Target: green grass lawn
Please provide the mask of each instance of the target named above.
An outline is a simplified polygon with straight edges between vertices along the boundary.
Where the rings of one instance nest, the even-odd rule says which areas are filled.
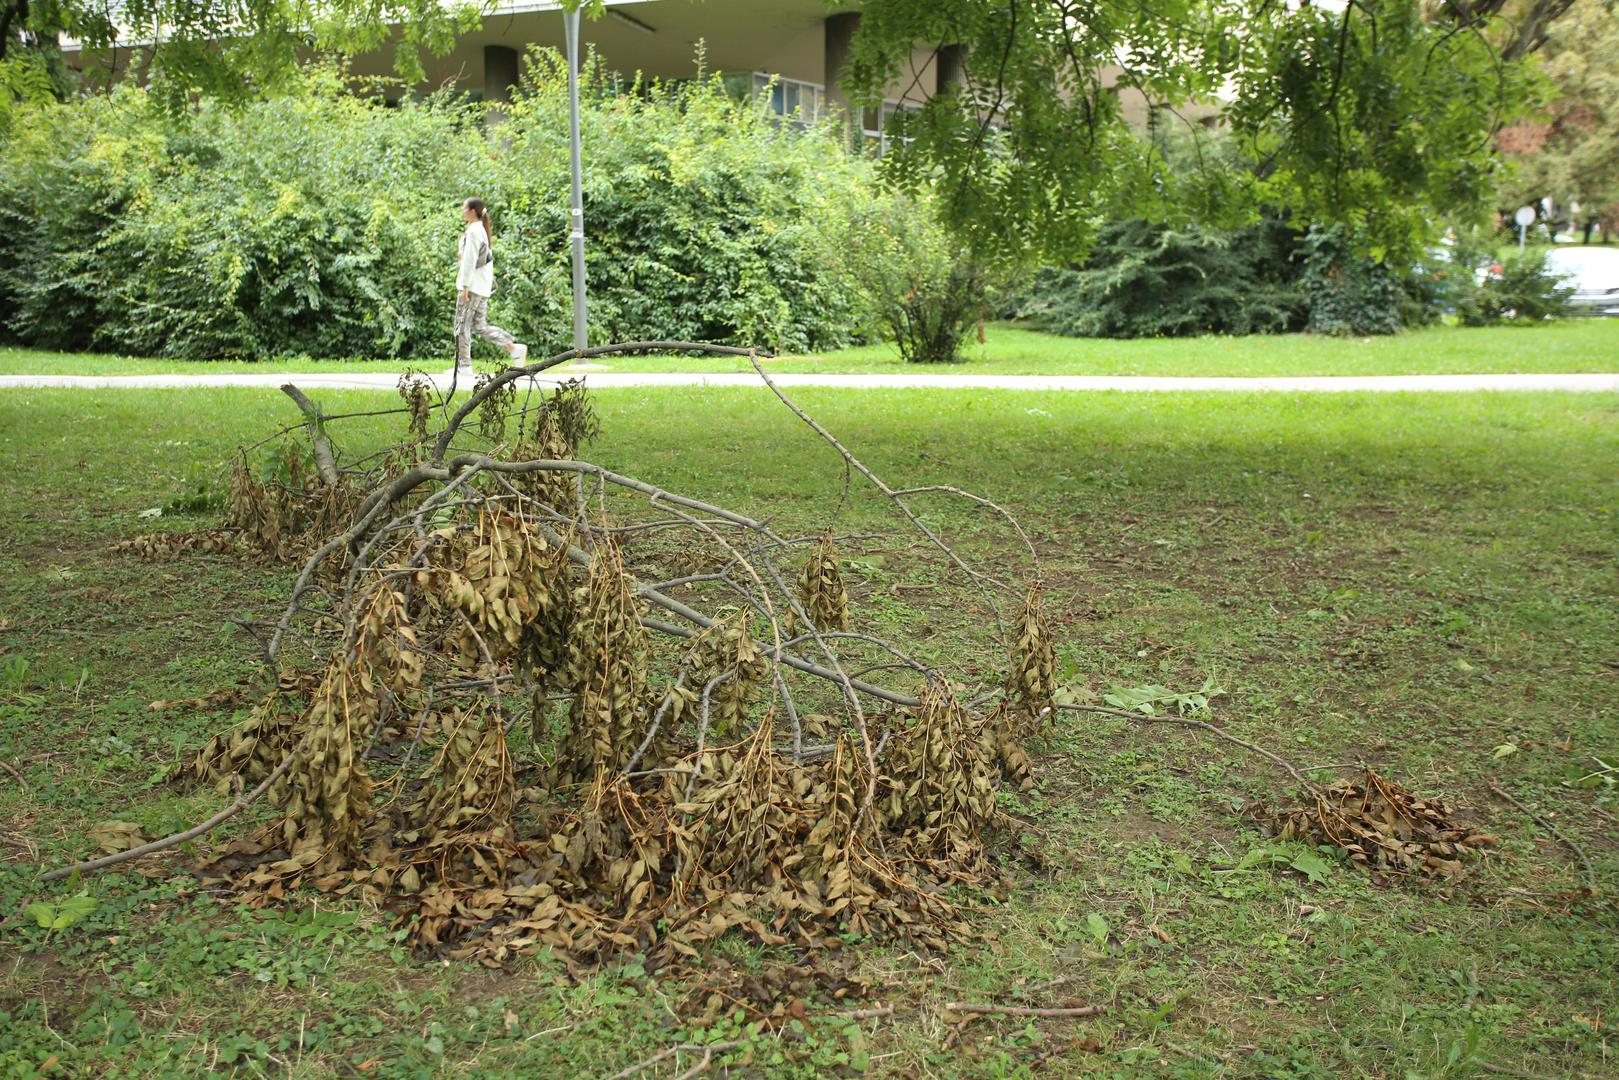
[[[808,372],[870,372],[1197,376],[1363,375],[1528,372],[1612,372],[1619,369],[1619,319],[1578,319],[1535,327],[1459,328],[1439,327],[1387,337],[1345,339],[1303,335],[1134,340],[1063,338],[1000,322],[987,326],[984,343],[969,343],[964,364],[936,367],[903,364],[891,345],[862,346],[817,356],[789,356],[770,362],[774,370]],[[0,374],[72,374],[107,375],[257,371],[399,371],[400,361],[184,362],[0,348]],[[600,363],[613,371],[747,371],[747,361],[725,358],[605,358]],[[437,370],[449,367],[449,356],[426,367]],[[488,363],[489,353],[482,350],[480,363]]]
[[[216,690],[252,673],[254,646],[227,620],[274,611],[291,573],[209,554],[146,563],[111,547],[140,531],[207,524],[184,507],[223,482],[219,465],[232,447],[296,416],[276,391],[0,391],[0,501],[0,757],[22,776],[0,775],[0,1076],[607,1076],[681,1040],[744,1038],[752,1065],[727,1056],[734,1076],[1010,1076],[1335,1077],[1612,1076],[1618,948],[1612,900],[1569,904],[1579,866],[1557,841],[1486,786],[1496,781],[1583,845],[1609,897],[1619,884],[1619,789],[1568,785],[1619,751],[1614,702],[1619,646],[1619,397],[1606,395],[999,395],[947,391],[801,392],[799,400],[894,484],[951,483],[990,495],[1021,516],[1044,557],[1063,671],[1094,691],[1153,682],[1190,691],[1212,676],[1230,692],[1214,701],[1215,721],[1308,767],[1367,760],[1419,792],[1456,801],[1502,844],[1455,890],[1375,881],[1334,858],[1318,881],[1286,868],[1305,850],[1268,839],[1238,811],[1287,789],[1264,761],[1201,735],[1069,715],[1037,750],[1037,789],[1002,798],[1025,858],[1009,858],[1006,898],[975,897],[981,939],[934,958],[899,944],[863,942],[828,960],[871,978],[892,1019],[815,1022],[800,1038],[743,1037],[727,1021],[701,1031],[682,1006],[694,984],[624,964],[583,972],[543,954],[499,971],[408,956],[387,915],[314,894],[256,912],[197,888],[180,853],[71,885],[35,886],[38,869],[89,853],[88,826],[115,817],[161,834],[223,806],[226,795],[169,787],[167,770],[231,715],[147,707]],[[597,393],[605,434],[588,456],[618,470],[808,530],[822,521],[843,477],[829,451],[761,390]],[[981,604],[906,539],[880,502],[864,494],[847,510],[848,531],[888,533],[844,552],[855,620],[963,669],[994,671]],[[1108,1014],[1085,1020],[980,1020],[955,1034],[941,1005],[956,1001],[1108,1003]],[[1028,560],[979,512],[939,502],[927,518],[970,553],[1026,575]],[[99,902],[78,924],[47,934],[21,909],[82,890]],[[770,970],[783,956],[723,938],[704,963]],[[1582,324],[1501,335],[1545,344],[1597,332]],[[322,394],[328,413],[375,405],[374,394]],[[689,1055],[642,1075],[672,1077],[697,1063]],[[364,441],[391,430],[382,418],[360,422]],[[851,1006],[811,997],[812,1017]]]

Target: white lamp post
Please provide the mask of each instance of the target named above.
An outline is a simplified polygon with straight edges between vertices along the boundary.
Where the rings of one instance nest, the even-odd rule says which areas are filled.
[[[587,321],[582,188],[582,158],[578,77],[578,55],[580,15],[576,7],[564,12],[565,44],[568,73],[571,183],[570,243],[572,260],[573,347],[580,352],[587,347]]]

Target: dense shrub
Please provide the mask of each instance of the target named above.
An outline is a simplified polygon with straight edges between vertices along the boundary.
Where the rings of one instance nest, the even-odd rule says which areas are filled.
[[[1275,332],[1298,329],[1306,319],[1303,297],[1289,263],[1293,236],[1283,222],[1267,221],[1228,237],[1191,228],[1181,229],[1129,219],[1104,226],[1089,259],[1079,268],[1043,268],[1010,301],[1008,314],[1061,334],[1128,338]]]
[[[960,361],[960,347],[970,328],[984,317],[989,291],[989,272],[972,261],[950,238],[926,203],[903,195],[881,196],[873,194],[858,201],[849,211],[847,260],[868,316],[897,347],[904,362],[943,363]]]
[[[1467,326],[1484,326],[1508,320],[1536,322],[1572,313],[1570,300],[1575,290],[1546,268],[1545,252],[1531,251],[1512,254],[1495,261],[1466,247],[1456,251],[1454,282],[1450,295],[1459,322]]]
[[[464,182],[455,168],[466,140],[467,118],[441,103],[384,111],[322,85],[306,95],[266,101],[238,114],[212,106],[174,122],[158,115],[138,89],[37,111],[13,132],[0,173],[0,295],[8,331],[26,342],[56,348],[93,348],[192,358],[216,356],[418,354],[444,350],[450,287],[443,272],[457,229],[452,205]]]
[[[1268,218],[1229,235],[1126,220],[1105,225],[1088,260],[1078,268],[1046,267],[1036,272],[1028,284],[1010,295],[1003,314],[1061,334],[1126,338],[1307,331],[1337,335],[1391,334],[1406,326],[1428,325],[1454,304],[1451,267],[1418,266],[1404,269],[1360,255],[1342,228],[1299,231],[1280,218]]]
[[[1399,274],[1387,264],[1370,260],[1356,251],[1342,226],[1328,229],[1312,228],[1303,240],[1301,281],[1308,303],[1309,316],[1306,328],[1312,332],[1339,336],[1396,334],[1400,329],[1407,299]]]
[[[781,350],[818,350],[850,343],[864,331],[845,256],[849,244],[846,209],[875,183],[870,163],[846,154],[834,139],[780,125],[755,106],[729,98],[719,80],[699,80],[620,95],[603,84],[586,116],[586,218],[592,325],[604,339],[668,338],[766,345]],[[560,331],[566,328],[567,123],[565,78],[552,53],[531,56],[533,79],[510,109],[502,135],[510,150],[497,156],[489,189],[496,208],[506,207],[503,273],[520,310],[534,311]]]
[[[332,72],[310,71],[302,92],[234,110],[207,103],[179,119],[163,116],[138,89],[34,110],[5,137],[0,175],[0,323],[9,336],[44,347],[105,349],[188,358],[283,355],[449,357],[458,200],[471,193],[486,198],[494,216],[498,285],[491,316],[540,348],[567,348],[570,336],[567,248],[568,166],[565,79],[552,54],[534,53],[526,82],[493,138],[485,131],[483,110],[442,96],[390,108],[350,96]],[[585,83],[586,205],[592,334],[594,339],[683,338],[801,350],[834,347],[858,338],[864,326],[846,260],[848,203],[870,180],[870,164],[843,153],[831,139],[791,132],[706,79],[623,95],[597,76]]]

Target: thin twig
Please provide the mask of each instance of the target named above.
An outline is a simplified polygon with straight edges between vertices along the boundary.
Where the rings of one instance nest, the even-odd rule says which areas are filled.
[[[613,1075],[609,1080],[624,1080],[678,1054],[703,1051],[704,1055],[702,1064],[705,1068],[714,1052],[728,1050],[740,1045],[740,1041],[727,1041],[708,1045],[685,1043],[670,1047],[637,1064],[631,1066]]]
[[[1596,877],[1592,863],[1583,848],[1544,817],[1534,811],[1509,792],[1493,781],[1487,783],[1487,790],[1492,794],[1510,803],[1527,815],[1577,856],[1583,867],[1587,891],[1593,895],[1598,891]]]
[[[1500,1066],[1485,1062],[1473,1060],[1467,1063],[1473,1067],[1489,1074],[1520,1078],[1518,1080],[1557,1080],[1547,1074],[1530,1072],[1522,1070]]]
[[[710,1068],[716,1046],[704,1046],[702,1057],[696,1064],[678,1076],[675,1080],[690,1080],[706,1072]]]
[[[536,375],[543,371],[571,360],[592,358],[605,355],[632,353],[678,352],[700,352],[738,356],[753,356],[758,350],[726,346],[674,341],[632,342],[570,350],[531,364],[509,367],[494,375],[472,394],[467,402],[453,415],[439,434],[432,453],[434,460],[441,460],[460,425],[481,405],[484,399],[497,392],[508,383]]]
[[[2,768],[15,779],[25,792],[29,790],[29,786],[22,773],[13,765],[9,761],[0,760],[0,768]]]
[[[254,803],[288,770],[295,755],[289,751],[277,767],[251,792],[240,796],[229,806],[205,821],[191,828],[127,850],[98,858],[84,861],[50,871],[40,876],[39,881],[51,881],[66,877],[76,872],[90,872],[166,850],[205,834]]]
[[[1003,640],[1006,636],[999,608],[988,585],[1006,591],[1012,591],[1010,586],[995,577],[973,569],[939,536],[930,529],[910,508],[901,496],[858,459],[827,429],[791,400],[766,373],[756,357],[749,357],[756,372],[776,397],[840,454],[846,463],[854,467],[898,507],[907,518],[932,544],[938,548],[979,587],[996,618]]]
[[[689,651],[681,663],[674,680],[666,692],[649,725],[645,737],[621,770],[627,775],[631,775],[650,746],[661,727],[663,720],[680,691],[693,663],[693,656]]]
[[[1112,716],[1144,724],[1167,724],[1204,730],[1226,741],[1266,757],[1285,771],[1309,791],[1318,791],[1317,785],[1306,777],[1297,767],[1275,753],[1255,744],[1239,738],[1207,722],[1172,716],[1155,716],[1127,710],[1092,705],[1057,703],[1057,708]]]
[[[836,1018],[850,1020],[864,1020],[891,1017],[895,1011],[892,1006],[854,1010],[835,1014],[833,1014]]]
[[[1107,1011],[1107,1006],[1099,1004],[1065,1008],[1042,1008],[1010,1005],[966,1003],[952,1002],[945,1005],[945,1010],[966,1014],[988,1014],[1030,1017],[1079,1018],[1099,1015]]]

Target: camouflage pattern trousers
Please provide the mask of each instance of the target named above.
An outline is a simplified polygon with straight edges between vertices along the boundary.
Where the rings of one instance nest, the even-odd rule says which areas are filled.
[[[476,335],[505,349],[514,343],[515,338],[506,330],[487,322],[488,297],[469,292],[464,300],[458,297],[455,319],[455,344],[456,366],[461,369],[470,366],[471,339]]]

